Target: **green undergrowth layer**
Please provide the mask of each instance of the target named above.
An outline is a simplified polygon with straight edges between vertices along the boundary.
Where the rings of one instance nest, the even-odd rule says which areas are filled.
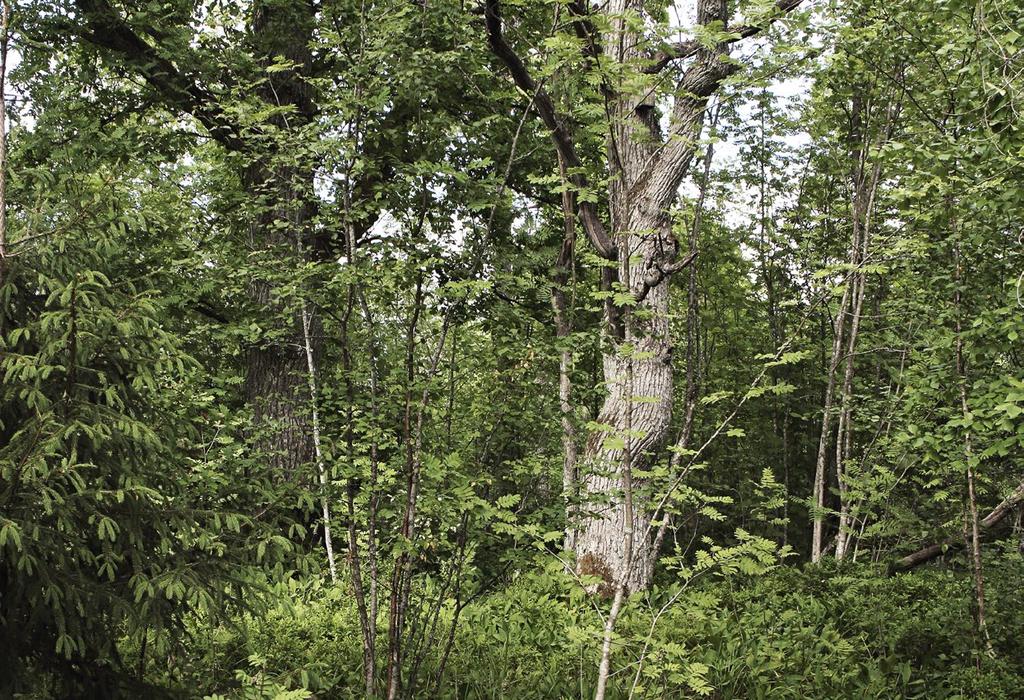
[[[881,576],[877,566],[778,568],[764,576],[706,580],[683,587],[667,585],[631,598],[618,624],[609,697],[704,698],[1020,698],[1024,692],[1024,621],[1020,599],[1024,562],[1019,554],[1007,553],[986,559],[986,608],[991,651],[972,623],[973,586],[969,572],[952,568],[930,568],[891,577]],[[587,596],[553,565],[519,575],[500,589],[480,595],[462,609],[439,686],[437,678],[455,603],[448,601],[434,624],[420,623],[423,638],[409,640],[406,678],[415,666],[417,697],[488,698],[591,698],[600,651],[603,605]],[[355,602],[345,585],[295,584],[266,617],[238,619],[234,625],[209,626],[196,619],[184,649],[150,652],[145,665],[146,681],[187,697],[270,698],[350,698],[363,697],[361,636]],[[387,610],[382,608],[378,622],[379,664],[384,664]],[[122,651],[127,665],[138,664],[139,644],[130,641]],[[422,588],[423,599],[431,599],[429,580]]]

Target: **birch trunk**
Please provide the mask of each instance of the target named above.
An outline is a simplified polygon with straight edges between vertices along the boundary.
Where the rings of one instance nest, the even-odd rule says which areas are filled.
[[[838,428],[836,432],[835,464],[841,504],[845,503],[845,481],[842,474],[846,432],[849,416],[847,399],[852,383],[854,365],[852,353],[855,346],[863,291],[862,272],[860,268],[862,263],[863,234],[861,212],[863,189],[863,117],[864,101],[856,96],[853,101],[849,136],[854,145],[850,154],[852,163],[851,176],[853,195],[851,206],[851,234],[847,260],[851,270],[846,276],[842,298],[833,323],[833,343],[826,381],[822,420],[816,461],[813,499],[815,510],[813,517],[811,560],[816,563],[821,560],[824,535],[828,453],[831,440],[833,404],[839,366],[842,361],[845,346],[846,363],[839,398],[841,405]],[[840,531],[837,537],[837,558],[841,558],[838,547],[846,545]],[[849,337],[845,336],[847,315],[852,315]]]
[[[324,543],[332,583],[337,583],[337,572],[331,530],[331,522],[327,474],[322,454],[318,404],[317,372],[310,332],[311,318],[303,299],[301,309],[305,353],[307,362],[308,383],[312,408],[311,409],[312,437],[318,477],[321,490],[321,501],[323,521]]]
[[[849,524],[850,514],[848,488],[846,470],[852,447],[852,410],[850,404],[855,367],[855,353],[863,305],[866,281],[866,276],[862,268],[868,247],[868,234],[866,229],[857,222],[859,215],[855,213],[854,235],[861,238],[862,244],[856,261],[851,261],[857,268],[852,281],[854,286],[852,306],[852,314],[846,346],[846,355],[843,381],[840,397],[841,405],[836,444],[836,469],[840,506],[835,555],[837,560],[842,560],[845,556],[849,539]],[[860,204],[855,203],[855,212]],[[859,237],[856,229],[861,229]]]
[[[850,260],[853,289],[849,333],[846,343],[846,356],[841,396],[841,406],[836,446],[836,468],[840,505],[835,555],[837,560],[844,560],[851,538],[853,525],[847,473],[848,463],[851,458],[853,441],[853,414],[851,403],[857,343],[867,285],[867,274],[865,270],[871,240],[873,216],[878,185],[881,173],[881,160],[876,160],[869,169],[868,162],[873,138],[869,130],[870,104],[858,96],[853,101],[851,132],[850,136],[855,145],[851,157],[854,164],[852,214],[853,240],[856,244],[855,256]],[[890,102],[886,108],[883,130],[880,138],[883,142],[888,139],[899,112],[899,104]]]

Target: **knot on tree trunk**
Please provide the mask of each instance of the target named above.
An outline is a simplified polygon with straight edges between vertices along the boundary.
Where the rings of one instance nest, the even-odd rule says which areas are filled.
[[[598,577],[602,581],[586,585],[587,593],[598,595],[601,599],[610,599],[615,595],[616,585],[612,569],[602,558],[592,552],[586,552],[579,560],[577,564],[577,574],[582,577]]]

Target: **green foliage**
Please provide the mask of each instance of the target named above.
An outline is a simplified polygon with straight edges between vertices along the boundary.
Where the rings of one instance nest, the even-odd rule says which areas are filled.
[[[186,610],[218,611],[248,589],[247,539],[256,535],[252,518],[217,503],[217,475],[206,470],[199,443],[200,408],[184,398],[201,385],[201,369],[166,325],[166,313],[145,270],[124,262],[124,251],[142,242],[139,219],[122,217],[104,190],[110,183],[95,177],[85,185],[95,217],[88,228],[73,226],[52,249],[9,265],[3,293],[8,309],[0,363],[3,443],[0,458],[3,505],[0,514],[0,577],[5,582],[2,612],[5,664],[16,669],[19,659],[34,658],[41,665],[88,658],[98,669],[114,661],[112,645],[127,624],[130,631],[155,629],[165,643]]]
[[[1001,630],[994,642],[996,657],[979,656],[972,639],[972,623],[964,601],[970,594],[970,578],[961,571],[925,571],[886,579],[870,566],[807,570],[780,568],[755,577],[726,575],[717,581],[656,589],[630,600],[619,625],[611,697],[635,697],[666,698],[855,698],[872,697],[1009,699],[1016,695],[1020,683],[1021,625],[1014,601],[1022,565],[1019,554],[988,559],[992,626]],[[602,627],[589,599],[554,561],[543,573],[523,574],[502,591],[489,593],[470,603],[461,614],[447,666],[446,682],[432,697],[489,698],[542,698],[587,696],[592,692]],[[241,632],[203,625],[196,628],[190,655],[177,661],[174,674],[180,686],[231,697],[279,697],[284,688],[303,689],[323,698],[359,697],[359,645],[353,604],[340,590],[307,589],[292,611],[280,610],[259,619],[248,618]],[[440,650],[432,648],[423,663],[430,672],[436,671]],[[253,695],[257,683],[263,682],[263,695]]]
[[[588,447],[620,452],[648,436],[602,414],[607,359],[652,360],[643,338],[611,339],[606,332],[605,303],[642,319],[648,311],[634,288],[601,281],[621,263],[595,255],[579,217],[567,246],[562,194],[591,205],[614,234],[608,199],[623,185],[614,157],[620,134],[667,125],[672,100],[689,100],[691,55],[659,75],[650,59],[687,38],[708,49],[778,12],[771,0],[726,3],[738,16],[679,34],[669,4],[645,0],[615,14],[586,3],[503,1],[506,38],[555,105],[581,163],[560,173],[537,102],[498,71],[477,10],[459,2],[24,0],[15,4],[7,138],[5,257],[0,258],[0,660],[0,693],[57,697],[177,695],[242,698],[361,697],[364,634],[375,631],[378,687],[386,674],[389,631],[403,642],[406,695],[471,698],[585,697],[593,693],[608,601],[587,594],[600,577],[566,574],[565,528],[580,505],[597,510],[621,495],[612,487],[585,504],[576,483],[563,492],[564,439],[573,442],[581,471]],[[1011,553],[1009,518],[984,533],[991,658],[972,618],[975,593],[953,546],[929,569],[888,579],[878,564],[935,541],[961,543],[969,471],[982,516],[1020,484],[1024,445],[1022,254],[1022,9],[989,0],[826,2],[765,32],[775,50],[744,59],[712,105],[692,173],[671,216],[681,255],[692,239],[697,259],[665,280],[674,391],[629,399],[637,414],[671,404],[668,432],[633,473],[635,501],[663,504],[650,518],[664,536],[651,590],[631,594],[613,632],[613,697],[818,698],[852,697],[1011,698],[1020,695],[1019,555]],[[803,569],[814,518],[824,518],[828,543],[849,535],[847,561]],[[637,33],[636,59],[607,61],[614,48],[589,41],[623,26]],[[858,211],[857,172],[878,172],[867,215]],[[841,315],[857,316],[859,336],[849,347],[833,338]],[[811,499],[819,445],[826,463],[824,507]],[[362,622],[356,598],[373,593],[378,619]],[[866,291],[855,313],[840,306],[860,277]],[[553,290],[567,299],[563,329],[552,323]],[[870,229],[861,260],[849,250],[852,230]],[[327,524],[340,581],[327,584]],[[827,387],[833,387],[832,431],[821,431]],[[410,609],[401,625],[389,608],[391,594]]]

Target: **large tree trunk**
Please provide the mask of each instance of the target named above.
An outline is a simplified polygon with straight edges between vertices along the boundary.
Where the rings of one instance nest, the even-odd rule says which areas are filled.
[[[246,354],[245,397],[254,415],[254,426],[258,434],[257,447],[276,473],[284,478],[299,478],[301,466],[313,461],[312,427],[308,415],[309,398],[307,372],[306,340],[300,308],[289,309],[285,303],[274,298],[274,282],[254,275],[249,287],[250,303],[265,318],[264,335],[249,347]],[[302,213],[287,218],[295,230],[276,228],[277,212],[269,212],[252,224],[252,246],[275,249],[282,265],[298,268],[303,255],[295,249],[307,217]],[[309,347],[314,364],[318,366],[323,343],[321,324],[318,315],[311,315],[308,332]],[[252,192],[253,186],[247,182],[246,190]]]
[[[241,181],[249,206],[251,251],[273,259],[276,267],[294,265],[304,259],[298,249],[313,250],[315,245],[299,246],[301,239],[310,235],[310,220],[315,201],[312,190],[314,163],[307,161],[283,140],[296,137],[301,128],[310,124],[316,111],[307,77],[311,68],[310,42],[312,38],[316,8],[310,0],[254,0],[247,43],[257,66],[268,67],[281,57],[293,67],[255,76],[262,79],[255,91],[261,101],[284,109],[270,118],[271,130],[258,123],[241,123],[236,114],[224,109],[217,95],[198,81],[185,60],[180,66],[169,60],[160,46],[160,32],[136,29],[112,0],[74,0],[81,19],[80,39],[107,51],[148,84],[168,110],[191,114],[223,147],[242,159]],[[254,413],[260,436],[256,446],[269,455],[270,467],[284,476],[294,475],[299,466],[312,461],[313,447],[308,419],[307,369],[301,313],[274,300],[271,276],[254,274],[249,291],[249,300],[267,322],[262,324],[268,332],[246,351],[245,396]],[[318,359],[322,342],[318,326],[309,329],[315,363]]]
[[[245,397],[254,413],[255,425],[260,434],[257,445],[277,474],[296,479],[302,466],[313,461],[314,448],[309,415],[307,340],[314,365],[318,365],[323,341],[318,314],[311,314],[309,328],[304,328],[302,313],[298,306],[275,299],[273,281],[256,272],[250,284],[250,301],[269,321],[265,335],[247,350]],[[250,247],[279,266],[300,268],[312,247],[310,243],[313,205],[313,164],[297,159],[285,141],[256,152],[244,149],[250,161],[242,175],[242,184],[253,208],[250,221]],[[269,104],[289,109],[269,120],[286,141],[311,122],[315,112],[312,91],[305,79],[311,60],[309,48],[314,24],[314,7],[304,0],[254,3],[251,32],[254,53],[262,65],[269,65],[281,58],[296,67],[270,73],[257,90],[260,98]]]
[[[589,438],[579,467],[582,493],[590,514],[580,524],[575,550],[579,572],[598,575],[605,583],[598,588],[621,599],[623,592],[644,589],[650,584],[652,543],[649,504],[633,499],[640,484],[630,485],[632,473],[653,464],[670,431],[673,382],[672,347],[668,330],[669,278],[693,259],[677,260],[678,244],[672,234],[669,213],[697,148],[708,99],[737,67],[726,60],[730,44],[758,33],[771,19],[758,26],[737,27],[714,47],[695,39],[653,49],[639,24],[627,17],[648,18],[648,9],[642,0],[613,0],[601,6],[609,28],[599,36],[587,0],[575,0],[568,5],[585,61],[602,76],[601,91],[608,111],[606,161],[609,174],[609,231],[593,202],[580,197],[576,207],[579,222],[600,256],[617,263],[617,270],[604,268],[602,288],[623,300],[606,303],[607,334],[603,363],[608,395],[597,418],[603,429]],[[567,124],[542,85],[533,80],[525,63],[503,38],[500,0],[486,0],[484,14],[489,43],[496,56],[505,63],[517,85],[527,94],[548,129],[574,189],[591,189]],[[667,66],[682,59],[691,62],[670,79],[675,85],[668,135],[662,134],[656,94]],[[703,27],[728,25],[728,5],[721,0],[697,0],[697,23]],[[775,5],[780,14],[794,8],[800,0],[779,0]],[[637,80],[639,74],[649,76],[648,85]],[[610,72],[601,65],[621,66]]]
[[[597,420],[603,427],[588,440],[581,464],[587,472],[582,485],[584,503],[589,503],[589,516],[581,525],[575,552],[580,573],[601,576],[605,595],[622,585],[628,592],[645,589],[650,583],[653,565],[650,504],[638,499],[628,502],[644,484],[637,479],[628,494],[624,490],[624,470],[635,472],[652,467],[667,440],[672,420],[673,381],[672,342],[669,332],[669,279],[679,265],[675,260],[679,245],[673,234],[670,214],[680,183],[687,174],[702,130],[707,99],[726,75],[719,50],[702,50],[679,83],[688,93],[675,97],[668,141],[661,132],[658,110],[646,93],[630,94],[620,85],[604,87],[615,99],[607,146],[610,174],[609,205],[613,239],[618,251],[618,277],[632,299],[621,309],[624,317],[621,334],[608,337],[603,362],[607,395]],[[628,26],[622,16],[629,11],[643,12],[643,4],[627,0],[610,3],[611,30],[602,37],[605,58],[622,65],[641,58],[643,36]],[[704,24],[726,20],[726,9],[717,2],[699,1],[698,22]]]
[[[136,30],[112,0],[74,0],[82,21],[80,32],[82,40],[107,50],[151,87],[165,107],[175,112],[192,114],[224,148],[243,159],[241,181],[250,207],[250,249],[273,259],[277,267],[293,265],[304,257],[298,254],[301,238],[308,237],[314,202],[312,183],[314,166],[283,142],[311,123],[315,112],[312,90],[305,78],[311,69],[310,42],[312,38],[316,8],[310,0],[257,0],[253,2],[247,45],[257,65],[266,67],[282,57],[293,67],[256,76],[263,79],[254,91],[263,102],[284,108],[269,120],[273,128],[265,131],[262,124],[240,122],[236,115],[224,109],[217,95],[196,80],[188,65],[176,66],[159,47],[159,32]],[[312,462],[313,447],[308,419],[307,364],[301,314],[297,308],[290,311],[274,299],[272,279],[255,273],[249,289],[249,301],[260,313],[268,332],[246,351],[245,396],[254,413],[261,436],[256,446],[269,455],[270,466],[284,476],[294,475],[300,465]],[[309,331],[315,362],[319,357],[321,333],[315,325]]]
[[[591,435],[582,460],[588,472],[583,481],[583,499],[590,513],[581,525],[576,542],[577,561],[581,573],[599,576],[608,583],[623,581],[629,591],[641,590],[649,584],[653,559],[648,525],[651,516],[646,503],[636,502],[631,519],[627,518],[622,476],[624,442],[629,441],[630,469],[634,471],[650,468],[667,439],[672,417],[673,369],[671,360],[672,346],[668,331],[668,284],[664,281],[651,288],[637,308],[646,311],[642,321],[633,313],[624,342],[610,342],[611,348],[604,356],[604,376],[609,392],[597,420],[606,428]],[[624,236],[622,250],[631,250],[639,260],[650,260],[664,235],[670,235],[666,225],[657,227],[658,236]],[[632,552],[625,551],[622,538],[629,527],[634,532]],[[624,263],[620,270],[620,278],[639,278],[642,286],[642,275],[628,275]],[[642,287],[630,283],[634,296],[640,296]]]

